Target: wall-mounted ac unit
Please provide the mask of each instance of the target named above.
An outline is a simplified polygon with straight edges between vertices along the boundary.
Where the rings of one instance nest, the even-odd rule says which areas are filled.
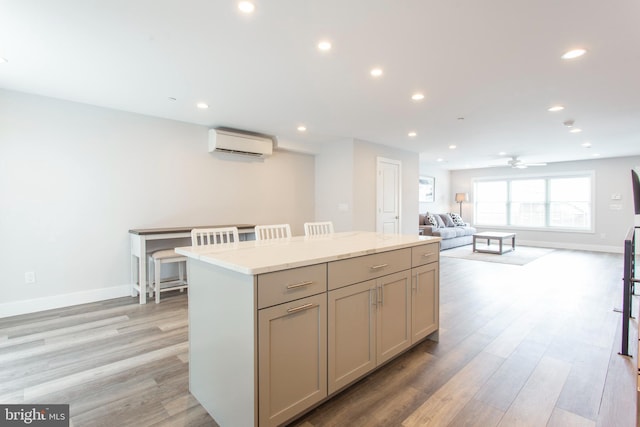
[[[249,132],[240,131],[232,129],[219,128],[209,130],[209,152],[220,152],[247,155],[258,157],[262,157],[273,154],[273,138],[268,136]]]

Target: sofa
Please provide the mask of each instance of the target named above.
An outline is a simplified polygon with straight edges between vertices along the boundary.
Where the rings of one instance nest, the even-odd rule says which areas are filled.
[[[465,245],[472,244],[473,235],[478,231],[467,223],[456,213],[447,213],[439,214],[428,213],[419,215],[419,232],[421,235],[442,237],[440,249],[443,250]]]

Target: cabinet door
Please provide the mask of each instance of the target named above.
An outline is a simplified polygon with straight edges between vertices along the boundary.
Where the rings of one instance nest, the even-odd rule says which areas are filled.
[[[376,309],[377,293],[375,280],[372,280],[341,288],[328,293],[328,390],[330,394],[349,384],[373,369],[376,365],[376,348],[375,343]]]
[[[411,284],[410,269],[377,279],[378,306],[377,321],[377,363],[380,364],[398,354],[411,345]]]
[[[327,339],[326,294],[322,294],[259,310],[258,315],[258,335],[259,421],[260,426],[274,426],[279,425],[327,396],[327,378],[326,347]]]
[[[439,274],[438,263],[432,263],[412,269],[412,343],[419,341],[438,329],[439,325]]]

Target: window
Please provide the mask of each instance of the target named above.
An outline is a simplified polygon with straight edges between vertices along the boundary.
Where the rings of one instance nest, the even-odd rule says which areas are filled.
[[[474,182],[475,224],[489,226],[507,226],[542,229],[588,231],[592,229],[592,200],[593,176],[590,172],[577,175],[478,180]]]

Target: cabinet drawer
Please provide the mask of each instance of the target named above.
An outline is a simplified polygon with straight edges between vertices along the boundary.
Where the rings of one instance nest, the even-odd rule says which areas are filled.
[[[329,289],[333,289],[386,275],[411,268],[411,248],[396,250],[337,261],[330,262],[328,265],[328,285]]]
[[[437,242],[411,248],[412,254],[411,253],[412,261],[412,267],[423,265],[433,262],[439,261],[439,243]]]
[[[260,309],[320,293],[325,292],[327,280],[326,263],[308,266],[258,275],[258,308]]]

